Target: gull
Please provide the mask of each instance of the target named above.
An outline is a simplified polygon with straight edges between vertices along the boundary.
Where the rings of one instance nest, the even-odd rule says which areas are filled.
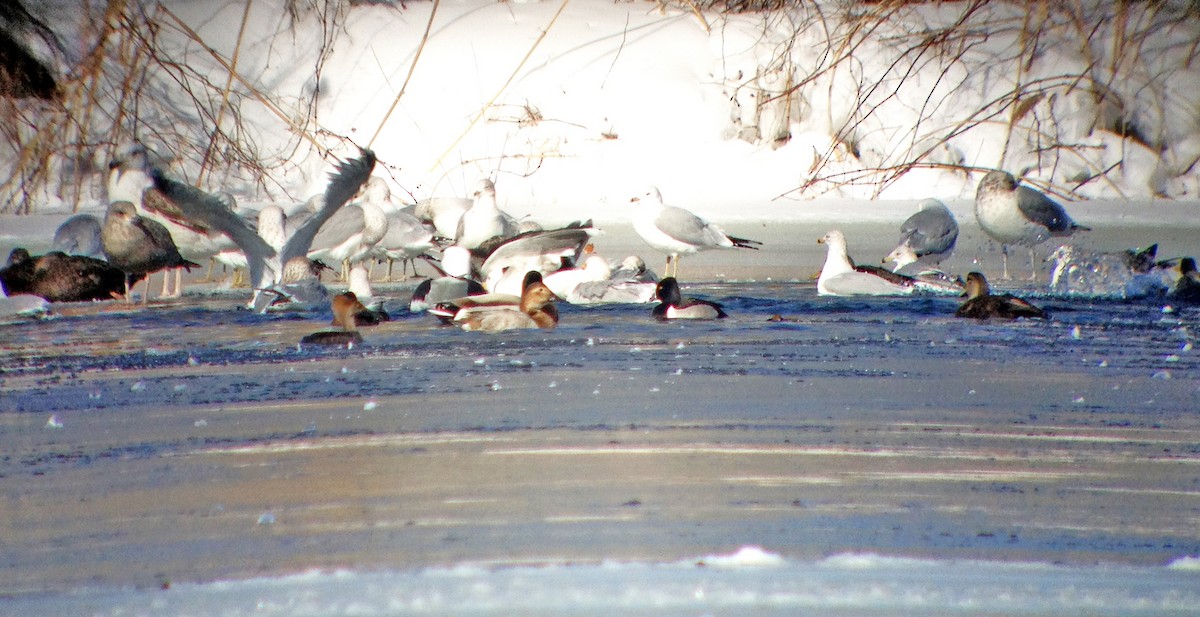
[[[956,317],[981,319],[998,318],[1002,319],[1031,318],[1046,318],[1046,313],[1024,300],[1008,294],[1000,295],[993,295],[984,275],[978,272],[970,272],[966,279],[966,290],[964,294],[967,298],[956,311]]]
[[[625,258],[617,269],[611,272],[607,280],[580,283],[569,295],[564,297],[571,304],[625,303],[630,304],[644,304],[654,300],[657,288],[658,278],[654,273],[648,270],[644,261],[636,255],[630,255]]]
[[[6,267],[0,269],[0,284],[8,295],[23,294],[35,295],[51,302],[73,302],[111,299],[121,296],[124,290],[125,278],[124,272],[103,260],[81,255],[68,255],[60,251],[54,251],[34,258],[26,249],[18,247],[10,253]]]
[[[471,208],[464,212],[459,221],[455,236],[455,244],[474,250],[495,237],[508,238],[519,234],[519,228],[514,220],[500,211],[497,205],[495,187],[491,180],[483,179],[478,181],[472,193],[473,201]]]
[[[682,208],[664,205],[661,194],[657,188],[650,186],[640,195],[631,198],[631,202],[640,204],[632,220],[635,231],[654,249],[667,255],[664,275],[677,276],[679,256],[694,254],[699,251],[717,248],[745,248],[757,250],[760,242],[729,236],[719,227]],[[672,262],[676,268],[671,269]]]
[[[1069,237],[1077,231],[1087,231],[1091,229],[1074,222],[1061,205],[1035,190],[1024,186],[1018,186],[1014,177],[1006,171],[993,170],[987,173],[978,185],[975,203],[975,213],[980,226],[989,236],[1001,244],[1003,257],[1003,278],[1010,278],[1007,263],[1009,245],[1020,245],[1030,247],[1031,280],[1036,279],[1036,272],[1033,268],[1033,247],[1051,237]]]
[[[557,296],[566,300],[583,284],[607,282],[612,275],[612,268],[604,258],[594,253],[594,247],[590,244],[584,247],[584,256],[582,262],[577,264],[573,261],[569,261],[557,270],[544,274],[543,281]]]
[[[138,215],[133,204],[126,201],[117,201],[109,205],[101,235],[103,249],[108,263],[125,273],[124,294],[127,302],[132,302],[130,292],[132,287],[140,277],[165,269],[182,267],[189,270],[200,265],[183,258],[166,227],[153,220]],[[143,305],[148,301],[148,291],[143,294]]]
[[[43,298],[34,295],[24,294],[8,295],[0,285],[0,319],[6,320],[10,318],[41,317],[49,314],[49,303]]]
[[[223,250],[236,248],[235,241],[223,230],[213,227],[209,221],[192,216],[169,195],[165,194],[157,185],[154,177],[162,172],[151,165],[146,147],[139,143],[135,143],[118,153],[110,163],[110,172],[107,184],[109,202],[126,201],[134,205],[138,214],[160,223],[167,229],[180,253],[189,260],[202,261],[212,258]],[[168,282],[165,278],[162,295],[176,297],[181,294],[182,275],[177,271],[175,291],[168,294]],[[236,204],[216,197],[213,202],[232,215]]]
[[[329,304],[330,300],[328,291],[318,278],[322,269],[328,269],[322,262],[310,260],[306,257],[298,256],[292,258],[284,265],[280,281],[266,290],[278,295],[278,299],[273,300],[269,306],[269,310],[316,310]]]
[[[388,218],[381,207],[368,201],[360,201],[341,208],[324,223],[314,238],[308,256],[313,259],[342,264],[343,279],[348,278],[349,266],[368,257],[376,244],[383,238],[387,230]]]
[[[919,210],[901,223],[899,244],[883,259],[883,263],[894,261],[893,271],[898,271],[910,264],[920,261],[927,262],[935,266],[950,255],[955,245],[958,234],[958,225],[952,213],[943,203],[935,199],[925,199],[919,205]]]
[[[99,218],[91,214],[82,213],[74,215],[65,220],[56,230],[52,242],[52,250],[59,251],[68,255],[78,255],[97,258],[103,258],[103,251],[100,239],[102,223]]]
[[[363,263],[359,262],[352,266],[349,273],[348,290],[356,295],[359,300],[368,303],[371,311],[377,314],[381,321],[385,321],[389,318],[382,308],[384,302],[384,298],[375,298],[371,287],[369,274],[367,269]]]
[[[687,319],[715,319],[728,317],[719,303],[693,298],[686,298],[682,296],[677,280],[673,277],[665,277],[657,285],[655,297],[661,302],[652,309],[651,316],[660,320]]]
[[[277,250],[265,241],[244,219],[229,211],[217,197],[194,187],[169,179],[157,170],[152,170],[155,187],[169,197],[182,208],[190,218],[203,221],[231,237],[246,256],[251,286],[256,291],[248,306],[255,311],[264,311],[278,294],[262,293],[282,281],[283,267],[295,257],[303,257],[307,254],[320,227],[352,198],[370,175],[376,161],[374,153],[369,150],[361,150],[357,158],[338,162],[324,193],[311,200],[316,210],[289,235],[282,248]]]
[[[449,197],[434,197],[418,201],[415,207],[413,214],[422,221],[432,224],[439,237],[452,241],[457,235],[459,223],[464,213],[472,207],[474,202],[471,198]]]
[[[527,271],[536,270],[544,275],[562,269],[564,263],[578,263],[590,239],[600,232],[587,221],[552,230],[537,230],[526,232],[502,241],[493,248],[479,267],[479,272],[488,291],[519,295],[524,286],[517,285]]]
[[[913,279],[902,275],[891,273],[881,268],[872,268],[864,266],[856,266],[848,255],[846,239],[840,230],[831,230],[816,242],[827,245],[827,257],[818,280],[818,295],[846,296],[863,295],[909,295],[915,290]]]
[[[402,263],[402,276],[407,276],[407,264],[434,248],[433,231],[418,218],[402,210],[387,213],[387,231],[381,240],[375,245],[374,254],[377,258],[386,259],[388,263],[386,281],[392,281],[393,262],[399,259]],[[416,271],[414,262],[413,271],[415,277]]]
[[[423,312],[444,303],[450,303],[456,299],[486,293],[485,288],[471,276],[470,252],[463,247],[449,246],[444,249],[440,268],[435,266],[441,276],[425,280],[414,290],[410,303],[410,312]]]

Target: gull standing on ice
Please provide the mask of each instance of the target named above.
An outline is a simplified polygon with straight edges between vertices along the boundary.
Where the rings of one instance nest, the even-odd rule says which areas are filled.
[[[413,273],[416,277],[415,259],[423,255],[435,246],[432,231],[420,219],[402,210],[387,213],[387,231],[374,250],[375,256],[387,260],[387,273],[385,281],[393,281],[392,273],[394,260],[402,261],[402,277],[407,276],[408,263],[413,263]]]
[[[895,261],[894,271],[898,271],[910,264],[920,261],[926,262],[935,266],[950,255],[955,245],[959,230],[955,218],[949,209],[939,200],[930,198],[922,201],[919,205],[919,210],[904,221],[900,229],[900,242],[882,262]]]
[[[679,256],[694,254],[699,251],[717,248],[740,248],[757,249],[761,242],[730,236],[719,227],[682,208],[664,205],[661,194],[656,187],[650,186],[640,195],[634,196],[630,201],[639,204],[632,221],[635,230],[650,247],[667,255],[664,276],[677,276]],[[673,262],[676,268],[671,268]]]
[[[816,242],[827,245],[827,257],[818,280],[818,295],[848,296],[861,295],[890,296],[912,294],[915,288],[912,278],[890,273],[882,269],[857,268],[848,254],[845,235],[840,230],[831,230]]]
[[[341,208],[321,226],[313,240],[308,256],[313,259],[318,259],[330,264],[341,264],[343,280],[348,278],[350,265],[366,258],[387,232],[388,219],[381,207],[369,201],[360,201]]]
[[[1087,231],[1091,229],[1074,222],[1061,205],[1035,190],[1024,186],[1018,186],[1015,178],[1007,172],[996,170],[987,173],[978,184],[975,205],[975,213],[981,227],[988,235],[1001,244],[1003,257],[1003,278],[1010,278],[1007,263],[1009,245],[1015,244],[1029,247],[1031,264],[1031,280],[1037,279],[1034,268],[1033,246],[1053,237],[1067,237],[1078,231]]]
[[[160,270],[181,267],[189,270],[200,265],[183,258],[166,227],[153,220],[138,215],[133,204],[126,201],[118,201],[109,205],[101,235],[103,248],[108,262],[125,273],[125,297],[127,302],[133,302],[129,291],[138,278]],[[147,291],[143,293],[143,304],[147,303],[149,282],[147,280]]]
[[[193,216],[157,185],[156,177],[161,176],[161,171],[150,163],[148,151],[143,144],[135,143],[119,152],[110,163],[110,172],[107,184],[109,202],[126,201],[134,205],[138,214],[162,224],[166,228],[178,250],[185,258],[200,262],[215,257],[220,251],[236,248],[235,242],[229,235],[214,227],[207,221]],[[182,273],[177,271],[175,291],[168,294],[168,282],[165,278],[162,296],[177,297],[181,295]],[[232,215],[236,204],[216,198],[215,203]]]
[[[956,317],[980,319],[997,318],[1001,319],[1032,318],[1046,318],[1046,313],[1024,300],[1008,294],[1000,295],[993,295],[984,275],[978,272],[972,272],[967,275],[965,295],[967,298],[956,311]]]

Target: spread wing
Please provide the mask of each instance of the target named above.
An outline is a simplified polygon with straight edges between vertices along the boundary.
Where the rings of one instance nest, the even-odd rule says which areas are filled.
[[[355,195],[370,176],[376,161],[375,155],[371,150],[362,149],[358,158],[339,162],[322,198],[323,203],[315,214],[305,221],[290,237],[280,252],[280,262],[285,263],[295,256],[306,256],[319,229],[336,211],[344,205]]]
[[[168,178],[155,167],[151,172],[155,187],[146,192],[159,191],[171,203],[177,206],[179,213],[186,219],[227,235],[246,254],[252,282],[258,285],[267,266],[266,261],[276,255],[275,250],[259,236],[249,223],[235,213],[224,200],[200,189]]]

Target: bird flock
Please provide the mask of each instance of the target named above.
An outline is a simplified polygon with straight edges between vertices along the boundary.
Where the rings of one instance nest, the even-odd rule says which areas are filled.
[[[665,203],[659,189],[649,186],[630,197],[631,225],[642,241],[666,258],[661,280],[636,254],[613,262],[596,253],[594,238],[602,232],[585,220],[549,230],[532,221],[515,219],[499,207],[495,182],[480,178],[467,198],[435,197],[412,204],[396,203],[384,178],[374,175],[375,157],[369,150],[336,164],[325,191],[288,210],[272,203],[253,213],[240,210],[233,195],[209,193],[174,179],[152,162],[151,152],[136,142],[121,150],[110,164],[105,218],[82,214],[67,219],[56,231],[52,251],[37,257],[22,248],[14,249],[0,275],[5,296],[0,309],[14,315],[47,311],[47,302],[133,301],[137,285],[145,280],[140,302],[149,302],[151,274],[163,273],[162,298],[182,295],[182,271],[222,265],[246,272],[247,308],[259,312],[295,310],[331,311],[331,327],[305,336],[299,344],[353,346],[363,341],[359,328],[388,321],[389,315],[371,289],[373,267],[386,261],[385,281],[394,281],[394,263],[400,261],[402,279],[420,260],[436,272],[416,286],[407,308],[468,331],[498,332],[508,330],[554,328],[560,319],[556,304],[653,304],[648,317],[660,320],[727,318],[720,303],[683,296],[679,277],[681,257],[715,249],[760,250],[761,242],[734,236],[686,209]],[[815,286],[821,296],[899,296],[927,293],[965,296],[955,315],[975,319],[1047,318],[1046,312],[1017,297],[993,293],[981,272],[969,272],[964,280],[938,269],[955,248],[960,228],[952,212],[937,199],[926,199],[900,227],[898,245],[875,266],[853,261],[845,234],[834,228],[816,240],[828,251]],[[1001,245],[1006,279],[1010,246],[1030,250],[1030,271],[1036,273],[1033,248],[1053,238],[1066,238],[1090,229],[1075,222],[1057,202],[1002,171],[989,171],[978,184],[974,212],[981,230]],[[1120,271],[1146,295],[1156,294],[1184,302],[1200,302],[1200,279],[1193,258],[1156,262],[1153,249],[1099,255],[1066,244],[1056,251],[1052,289],[1099,274]],[[349,291],[331,296],[321,278],[338,277]]]

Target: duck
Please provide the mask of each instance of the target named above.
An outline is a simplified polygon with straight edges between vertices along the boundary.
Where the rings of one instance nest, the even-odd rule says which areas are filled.
[[[1013,175],[1000,169],[987,172],[978,184],[975,202],[975,213],[980,226],[986,234],[1001,245],[1003,258],[1003,278],[1010,278],[1007,261],[1009,245],[1029,246],[1031,262],[1031,280],[1036,279],[1036,271],[1033,267],[1033,247],[1052,237],[1068,237],[1078,232],[1091,230],[1074,221],[1060,204],[1038,191],[1025,186],[1019,186]]]
[[[516,329],[553,329],[557,325],[559,318],[558,311],[553,302],[559,298],[541,280],[540,272],[532,271],[527,274],[527,282],[520,297],[515,304],[509,300],[494,294],[489,294],[494,297],[478,296],[460,299],[452,320],[468,331],[495,332]]]
[[[12,250],[6,266],[0,270],[0,284],[8,295],[28,294],[40,297],[50,302],[79,302],[97,300],[108,300],[123,297],[125,281],[124,272],[105,261],[81,255],[69,255],[56,250],[34,258],[26,249],[19,247]]]
[[[331,325],[342,327],[347,330],[354,330],[358,327],[369,326],[375,326],[390,320],[390,316],[381,308],[370,308],[363,303],[353,291],[347,291],[332,297],[333,315]]]
[[[831,230],[816,242],[827,245],[827,257],[819,277],[817,287],[819,295],[834,296],[855,296],[859,295],[888,296],[911,295],[916,288],[915,280],[910,277],[888,271],[884,268],[865,266],[856,266],[848,254],[846,238],[841,230]]]
[[[1046,319],[1047,315],[1044,311],[1024,300],[1008,294],[1000,295],[991,295],[989,283],[981,272],[969,272],[965,284],[966,290],[964,294],[967,298],[958,308],[955,313],[956,317],[964,318],[985,319],[996,318],[1001,319],[1034,318]]]
[[[762,242],[731,236],[718,226],[705,220],[683,208],[665,205],[659,188],[648,186],[639,194],[631,198],[630,202],[638,205],[632,218],[633,227],[639,236],[655,250],[666,255],[666,266],[664,276],[678,276],[678,263],[681,256],[694,254],[700,251],[722,248],[739,248],[757,250]]]
[[[166,227],[154,220],[140,216],[132,203],[123,200],[109,204],[101,236],[103,249],[108,263],[125,273],[124,296],[127,302],[132,303],[130,291],[140,278],[164,269],[183,268],[189,271],[201,265],[183,258]],[[143,304],[148,302],[148,290],[143,295]]]
[[[1179,260],[1177,272],[1179,278],[1175,280],[1171,288],[1167,291],[1166,298],[1173,301],[1192,304],[1200,303],[1200,275],[1197,271],[1196,260],[1192,257],[1184,257]]]
[[[414,290],[409,305],[410,312],[417,313],[425,312],[441,304],[448,304],[459,298],[485,294],[486,290],[481,283],[471,276],[471,258],[469,250],[462,247],[451,246],[444,248],[440,266],[430,263],[439,275],[422,281]]]
[[[728,317],[721,305],[710,301],[693,298],[683,298],[677,280],[673,277],[666,277],[657,283],[655,297],[660,303],[652,309],[651,314],[653,318],[661,320],[684,319],[716,319]]]
[[[330,330],[320,331],[307,335],[301,339],[300,345],[341,346],[351,348],[355,345],[362,344],[363,339],[357,328],[359,324],[357,317],[358,312],[365,309],[352,292],[347,292],[333,296],[331,300],[331,306],[333,314],[331,325],[339,326],[342,330]]]

